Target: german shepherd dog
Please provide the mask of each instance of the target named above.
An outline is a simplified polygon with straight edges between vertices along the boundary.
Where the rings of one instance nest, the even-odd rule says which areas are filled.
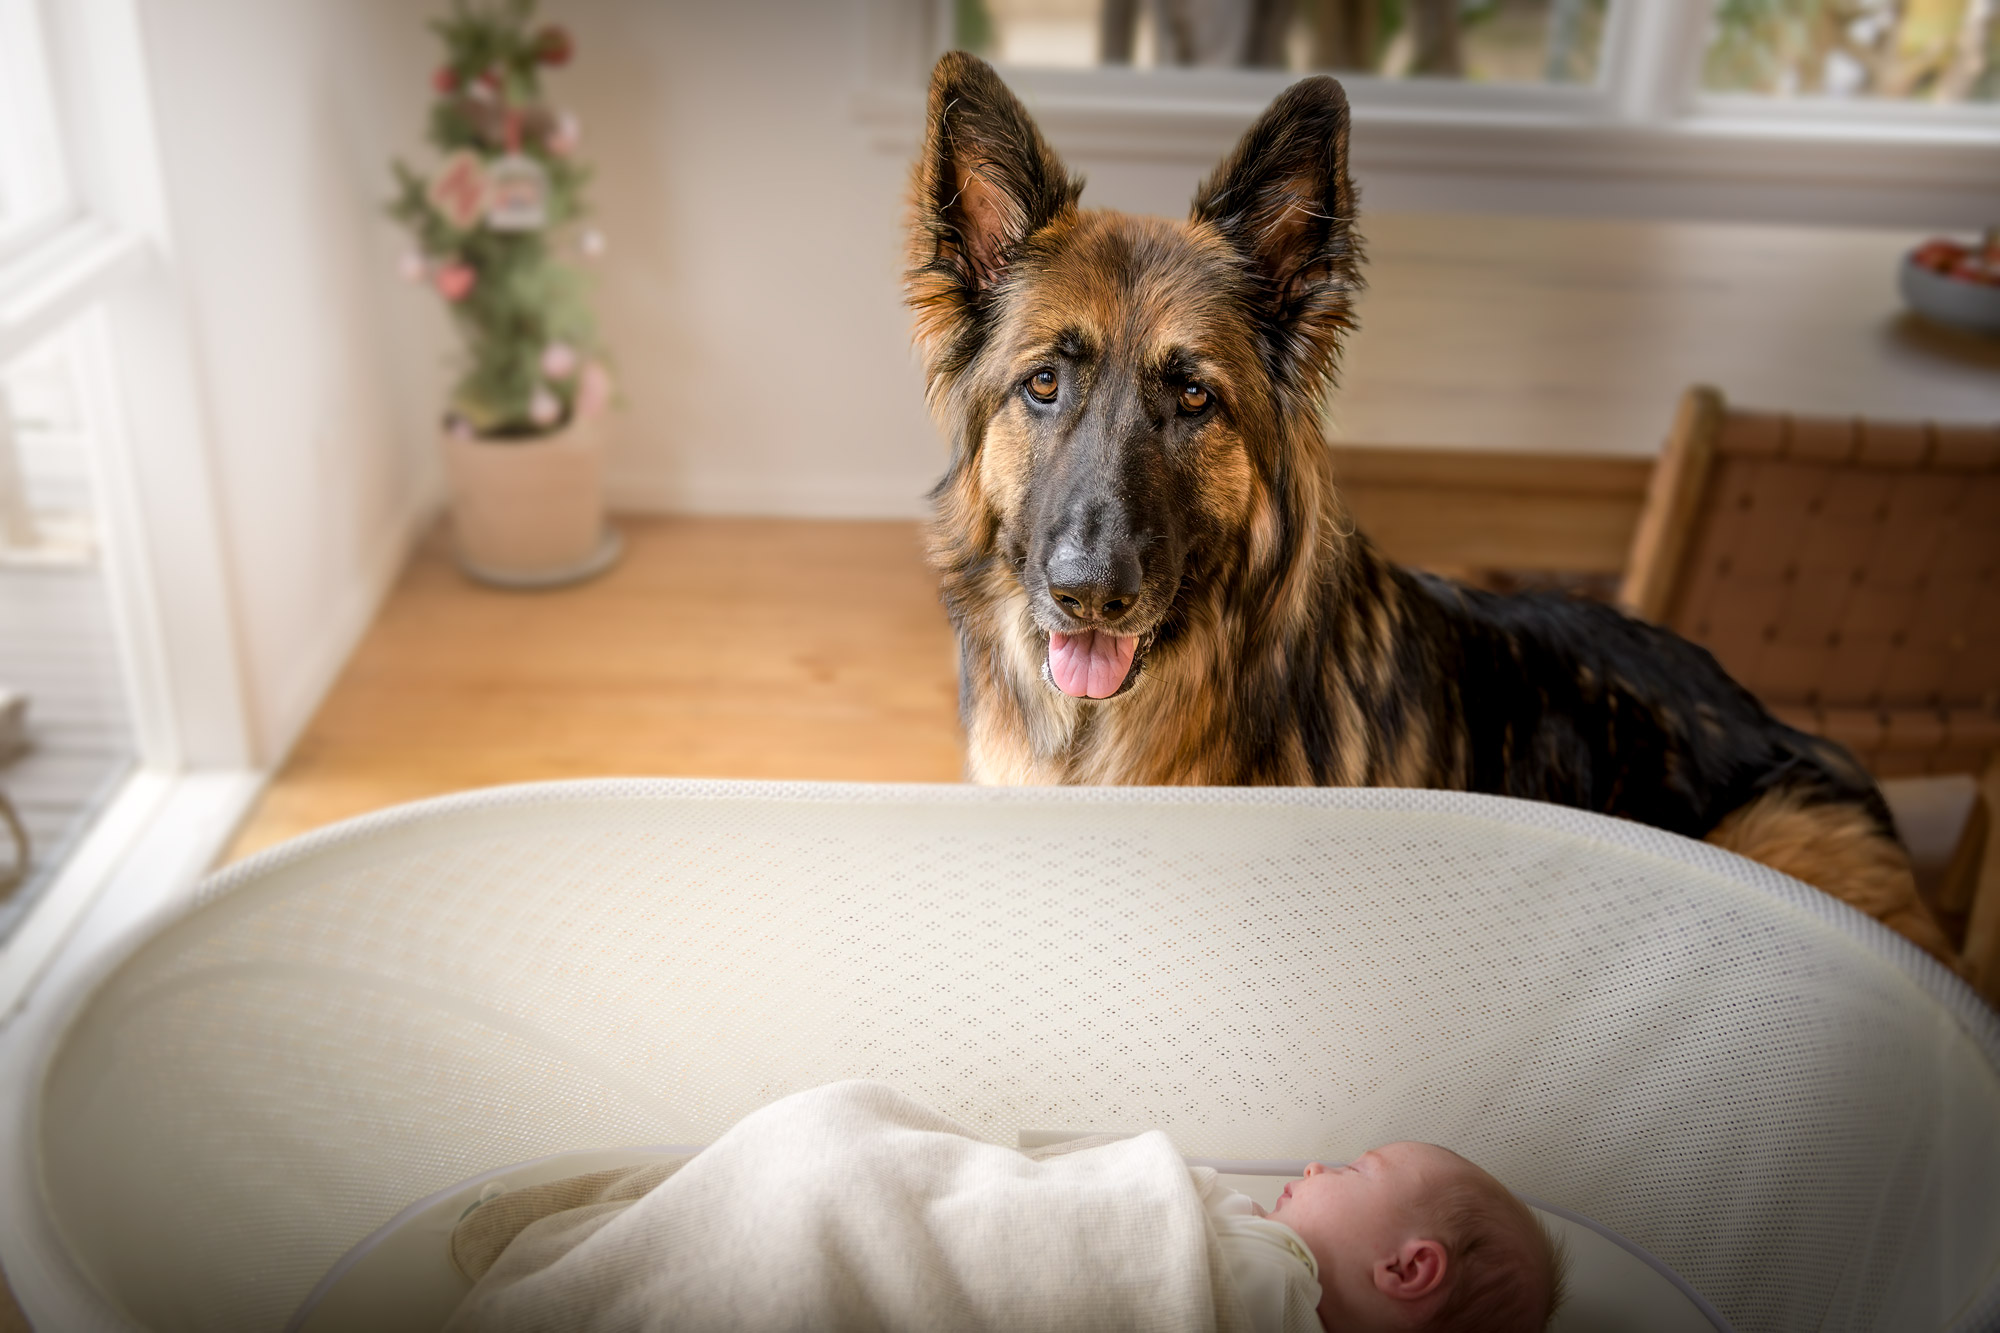
[[[937,63],[929,93],[927,138],[915,170],[907,286],[933,414],[951,440],[951,464],[936,488],[929,550],[958,639],[970,778],[999,783],[1382,785],[1458,789],[1568,804],[1708,840],[1816,885],[1890,925],[1949,964],[1952,950],[1923,902],[1879,791],[1847,751],[1779,723],[1701,648],[1604,605],[1554,594],[1494,595],[1390,564],[1350,524],[1333,477],[1319,413],[1360,284],[1355,192],[1346,172],[1349,108],[1335,79],[1307,78],[1281,94],[1197,193],[1186,222],[1078,208],[1080,190],[1018,101],[984,62],[956,52]]]

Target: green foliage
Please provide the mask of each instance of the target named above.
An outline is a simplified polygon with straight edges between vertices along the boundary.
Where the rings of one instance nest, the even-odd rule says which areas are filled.
[[[1780,81],[1803,47],[1821,6],[1814,0],[1721,0],[1716,12],[1712,40],[1705,57],[1704,87],[1712,90],[1772,92],[1778,89]]]
[[[980,54],[991,54],[994,42],[994,25],[984,0],[954,0],[954,41],[958,48]]]
[[[1368,68],[1372,70],[1380,69],[1388,48],[1407,20],[1405,0],[1379,0],[1378,6],[1375,49],[1370,55]]]
[[[1979,14],[1968,0],[1720,0],[1715,11],[1713,34],[1704,59],[1703,86],[1708,91],[1787,95],[1819,95],[1830,91],[1830,59],[1839,57],[1849,90],[1865,96],[1950,102],[1990,100],[2000,93],[2000,13]]]
[[[584,194],[590,173],[568,154],[574,128],[542,99],[541,68],[567,62],[571,42],[560,27],[531,28],[535,0],[454,0],[451,13],[430,25],[445,45],[446,59],[435,76],[438,96],[429,113],[428,140],[446,160],[459,151],[473,153],[487,170],[513,150],[537,164],[546,175],[546,221],[536,230],[498,230],[479,217],[462,230],[430,198],[432,178],[398,161],[391,164],[396,186],[386,212],[409,230],[429,276],[445,296],[466,350],[466,364],[452,394],[451,411],[483,436],[536,436],[561,427],[575,411],[582,375],[544,376],[542,354],[555,343],[574,349],[578,365],[599,356],[583,275],[557,257],[573,227],[587,215]],[[561,410],[554,421],[539,424],[530,413],[538,389],[553,394]],[[449,280],[460,266],[470,273],[470,288],[453,300]]]

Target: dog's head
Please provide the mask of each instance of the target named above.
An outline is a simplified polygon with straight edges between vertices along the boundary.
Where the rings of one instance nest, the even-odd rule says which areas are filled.
[[[1196,195],[1189,219],[1180,222],[1077,207],[1082,181],[1069,175],[1017,100],[983,61],[955,52],[939,61],[931,81],[927,141],[915,170],[909,290],[934,413],[952,438],[953,463],[935,495],[946,540],[942,564],[1004,563],[1049,645],[1045,679],[1071,697],[1108,698],[1126,690],[1189,582],[1223,577],[1287,540],[1277,500],[1303,429],[1318,448],[1318,408],[1358,286],[1353,192],[1345,170],[1348,112],[1340,84],[1325,76],[1296,83],[1269,108]]]

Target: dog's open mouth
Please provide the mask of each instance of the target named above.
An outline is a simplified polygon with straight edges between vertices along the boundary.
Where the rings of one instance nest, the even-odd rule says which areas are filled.
[[[1087,629],[1073,634],[1051,631],[1049,635],[1048,676],[1057,689],[1074,698],[1107,699],[1119,693],[1127,684],[1132,674],[1139,641],[1137,635],[1116,635],[1103,630]]]

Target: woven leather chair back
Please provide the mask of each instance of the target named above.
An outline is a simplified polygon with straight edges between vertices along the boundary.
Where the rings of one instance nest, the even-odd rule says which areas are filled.
[[[1716,391],[1700,387],[1688,393],[1650,492],[1623,590],[1628,608],[1709,648],[1732,675],[1787,722],[1848,744],[1877,776],[1982,771],[2000,746],[2000,424],[1976,427],[1789,416],[1727,409]]]

